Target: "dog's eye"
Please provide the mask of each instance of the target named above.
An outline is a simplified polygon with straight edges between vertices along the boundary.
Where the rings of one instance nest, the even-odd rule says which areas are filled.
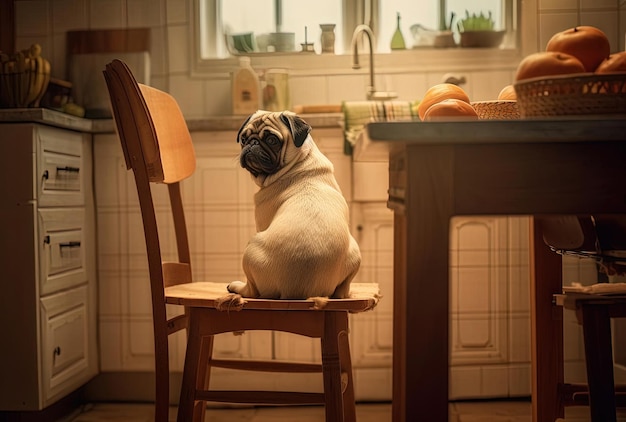
[[[270,145],[276,145],[280,143],[280,142],[279,138],[275,135],[269,135],[267,136],[266,137],[266,142]]]

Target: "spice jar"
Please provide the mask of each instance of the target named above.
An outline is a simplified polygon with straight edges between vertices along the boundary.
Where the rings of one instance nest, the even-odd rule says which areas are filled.
[[[335,45],[335,24],[319,24],[322,31],[321,38],[321,49],[322,53],[334,53]]]

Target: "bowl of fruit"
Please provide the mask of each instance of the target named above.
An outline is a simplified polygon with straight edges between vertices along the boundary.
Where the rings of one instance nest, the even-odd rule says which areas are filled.
[[[626,51],[612,53],[608,37],[600,29],[590,26],[577,26],[557,33],[548,41],[545,50],[529,54],[520,61],[516,72],[514,85],[521,116],[526,117],[621,114],[626,116]]]
[[[41,46],[38,44],[33,44],[29,49],[18,51],[12,54],[0,53],[0,108],[38,107],[39,103],[47,88],[50,77],[50,65],[48,61],[41,56]]]

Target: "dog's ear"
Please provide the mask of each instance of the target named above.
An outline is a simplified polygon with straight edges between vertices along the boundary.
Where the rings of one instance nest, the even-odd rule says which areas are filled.
[[[241,126],[237,134],[236,142],[239,143],[240,141],[240,136],[242,132],[246,126],[253,116],[255,114],[253,114],[249,116],[248,117]]]
[[[303,120],[303,119],[296,115],[282,113],[280,117],[284,124],[289,127],[294,143],[296,147],[301,147],[304,142],[309,134],[311,130],[311,126]]]

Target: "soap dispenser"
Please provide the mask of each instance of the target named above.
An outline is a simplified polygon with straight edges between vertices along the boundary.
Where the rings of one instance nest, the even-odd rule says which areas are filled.
[[[245,56],[239,57],[239,68],[233,73],[232,80],[232,110],[234,115],[242,115],[253,114],[259,109],[260,101],[260,85],[258,76],[250,64],[250,58]]]

